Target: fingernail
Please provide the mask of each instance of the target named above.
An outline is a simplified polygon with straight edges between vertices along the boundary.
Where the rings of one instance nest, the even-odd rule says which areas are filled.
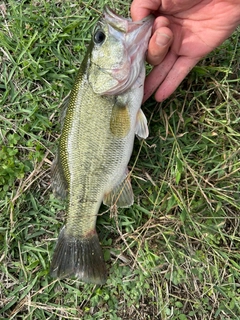
[[[168,35],[161,33],[157,32],[156,35],[156,44],[160,46],[166,46],[169,42],[171,39]]]

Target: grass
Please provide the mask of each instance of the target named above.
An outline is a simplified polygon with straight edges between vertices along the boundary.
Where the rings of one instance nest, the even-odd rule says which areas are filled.
[[[240,202],[240,164],[239,159],[240,133],[240,114],[239,31],[198,65],[169,99],[160,105],[152,99],[145,104],[144,111],[149,120],[150,136],[146,141],[136,141],[130,166],[136,203],[129,209],[108,210],[103,206],[98,221],[98,230],[103,248],[109,276],[105,286],[86,285],[76,280],[54,280],[48,276],[50,262],[58,233],[65,219],[64,205],[53,197],[50,187],[50,168],[59,135],[59,105],[70,90],[89,41],[92,27],[95,23],[105,3],[117,9],[120,14],[129,15],[129,2],[93,1],[84,2],[74,1],[11,1],[1,4],[0,29],[0,191],[0,319],[211,319],[231,320],[240,318],[240,222],[239,218]]]

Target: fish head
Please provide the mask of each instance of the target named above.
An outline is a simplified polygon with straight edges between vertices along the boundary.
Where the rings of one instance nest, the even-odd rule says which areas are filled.
[[[142,70],[143,66],[153,23],[154,17],[151,15],[145,18],[140,21],[134,22],[129,19],[121,17],[109,8],[105,7],[102,17],[95,27],[93,33],[91,47],[91,52],[89,58],[89,71],[88,80],[94,92],[101,95],[113,95],[122,93],[126,91],[134,84]]]

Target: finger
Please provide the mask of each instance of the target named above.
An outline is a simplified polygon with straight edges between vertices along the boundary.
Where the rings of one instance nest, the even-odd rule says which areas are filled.
[[[165,79],[172,67],[175,63],[177,59],[177,55],[172,52],[168,52],[168,53],[162,63],[154,67],[150,73],[146,78],[144,86],[144,95],[143,102],[144,102],[152,95]]]
[[[173,35],[171,30],[169,28],[165,27],[161,27],[155,31],[149,42],[147,57],[147,61],[151,64],[153,65],[157,65],[161,63],[165,57],[171,44],[173,39]]]
[[[183,56],[180,56],[176,61],[173,66],[164,80],[161,84],[155,95],[155,99],[160,102],[166,99],[167,98],[175,91],[182,81],[197,63],[200,59],[199,58],[193,59],[187,58]]]
[[[156,30],[157,32],[157,29],[164,27],[168,27],[170,26],[170,22],[169,19],[164,16],[158,16],[155,20],[153,25],[153,29],[152,32],[153,34]]]
[[[151,13],[158,10],[161,4],[159,0],[134,0],[131,5],[131,16],[134,22],[142,19],[149,15]]]

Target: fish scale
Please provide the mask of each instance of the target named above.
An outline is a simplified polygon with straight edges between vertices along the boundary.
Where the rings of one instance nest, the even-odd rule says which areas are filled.
[[[67,199],[67,219],[66,224],[60,232],[51,265],[50,272],[53,277],[76,277],[88,283],[103,284],[106,280],[106,269],[101,248],[96,231],[96,222],[99,209],[102,202],[107,206],[115,205],[122,207],[127,207],[133,204],[133,193],[127,167],[132,152],[135,134],[144,139],[148,134],[147,121],[140,108],[143,95],[143,86],[145,75],[144,59],[154,17],[150,16],[139,22],[133,22],[117,15],[110,8],[105,8],[102,18],[97,24],[93,32],[92,40],[81,66],[70,96],[69,104],[64,112],[65,117],[59,144],[59,150],[52,168],[52,184],[55,194]],[[135,45],[132,41],[134,34],[139,41]],[[130,32],[135,33],[128,37]]]

